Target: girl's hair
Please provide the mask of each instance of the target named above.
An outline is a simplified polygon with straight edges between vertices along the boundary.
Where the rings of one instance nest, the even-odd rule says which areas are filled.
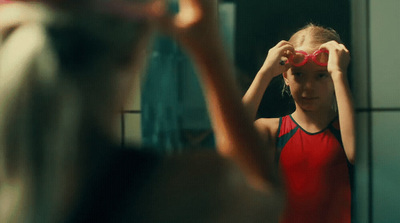
[[[289,42],[293,44],[296,49],[306,43],[309,44],[314,45],[317,47],[322,44],[333,40],[339,43],[343,43],[339,35],[335,30],[331,28],[313,24],[314,23],[310,23],[300,29],[295,33],[293,34],[289,40]],[[283,82],[282,95],[286,93],[286,94],[291,95],[290,90],[288,86]]]
[[[139,67],[145,51],[144,47],[149,28],[148,24],[144,21],[127,22],[118,18],[87,11],[83,14],[70,13],[66,11],[56,12],[39,3],[15,3],[0,7],[0,143],[0,222],[60,222],[68,205],[74,202],[82,183],[79,178],[85,175],[85,170],[97,161],[102,147],[101,136],[108,136],[107,128],[112,128],[101,122],[118,113],[121,108],[119,103],[128,92],[120,92],[130,87],[133,73],[123,72],[126,67]]]
[[[342,43],[342,41],[339,35],[334,29],[317,25],[313,24],[314,23],[310,23],[300,29],[295,33],[293,34],[289,40],[289,42],[293,44],[295,48],[303,45],[305,42],[317,45],[319,45],[332,40],[339,42],[337,43]]]

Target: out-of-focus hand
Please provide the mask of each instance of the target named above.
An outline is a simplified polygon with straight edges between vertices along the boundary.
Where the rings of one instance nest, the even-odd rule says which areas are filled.
[[[157,20],[161,30],[177,39],[182,44],[190,51],[196,53],[204,52],[210,54],[214,48],[216,49],[220,49],[222,42],[219,30],[218,15],[218,0],[179,0],[179,12],[175,15],[165,15]]]
[[[106,1],[98,0],[93,0],[88,3],[91,4],[91,8],[93,8],[101,12],[114,15],[125,19],[129,21],[130,20],[138,22],[151,21],[156,21],[166,15],[166,4],[165,0],[159,0],[139,1],[117,0]]]
[[[147,21],[156,26],[162,32],[174,38],[190,52],[195,54],[212,55],[216,52],[221,51],[222,42],[221,35],[219,31],[218,12],[218,0],[179,0],[179,12],[176,14],[171,14],[167,9],[167,0],[152,0],[141,2],[122,0],[114,0],[100,4],[96,4],[96,7],[103,11],[131,20],[140,21]],[[93,0],[96,2],[100,0]]]

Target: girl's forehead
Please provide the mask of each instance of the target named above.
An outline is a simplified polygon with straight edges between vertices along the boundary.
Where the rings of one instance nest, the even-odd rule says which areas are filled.
[[[315,51],[318,50],[321,44],[303,44],[303,45],[295,47],[295,50],[299,51],[302,50],[300,51],[305,51],[306,53],[311,54]]]
[[[319,48],[322,44],[321,43],[317,43],[312,39],[306,39],[301,45],[295,46],[295,50],[301,50],[306,52],[310,54],[319,49]]]

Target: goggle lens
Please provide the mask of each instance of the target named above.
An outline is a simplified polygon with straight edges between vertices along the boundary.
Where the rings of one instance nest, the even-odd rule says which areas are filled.
[[[329,52],[325,50],[319,52],[317,53],[316,51],[314,58],[314,62],[319,65],[322,66],[327,66],[329,56]]]
[[[305,64],[307,60],[307,55],[304,55],[304,54],[297,51],[296,50],[296,54],[293,55],[290,61],[292,65],[297,66],[301,66]]]
[[[328,61],[329,57],[329,51],[325,50],[317,50],[317,51],[310,55],[308,54],[304,51],[295,51],[295,54],[293,54],[289,57],[289,61],[292,65],[297,67],[302,66],[307,63],[308,60],[311,59],[318,65],[323,66],[327,66]]]

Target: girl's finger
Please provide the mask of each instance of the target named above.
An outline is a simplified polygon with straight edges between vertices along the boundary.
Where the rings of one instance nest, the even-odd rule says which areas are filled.
[[[349,51],[344,44],[340,44],[341,48],[347,53],[349,53]]]
[[[285,40],[283,40],[279,41],[276,45],[276,46],[285,45],[283,44],[288,44],[289,42]]]
[[[163,16],[166,12],[166,6],[164,0],[156,0],[149,2],[142,3],[134,2],[130,2],[123,0],[113,0],[115,1],[110,1],[98,3],[94,6],[93,5],[94,9],[104,13],[115,15],[124,18],[128,20],[152,20]]]
[[[330,41],[328,42],[327,42],[323,44],[320,45],[319,49],[325,49],[329,50],[329,48],[335,47],[333,46],[337,44],[337,42],[335,41]]]

